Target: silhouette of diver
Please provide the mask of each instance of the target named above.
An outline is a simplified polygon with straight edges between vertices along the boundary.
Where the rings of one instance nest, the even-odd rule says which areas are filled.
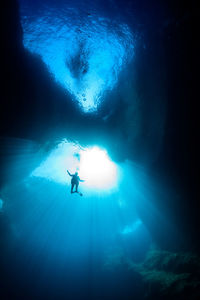
[[[84,182],[84,180],[81,180],[79,176],[78,177],[78,172],[75,172],[75,174],[71,174],[67,169],[67,171],[69,175],[70,176],[72,177],[71,182],[71,193],[77,193],[79,193],[82,197],[82,192],[81,194],[78,190],[79,182]],[[74,185],[75,187],[75,192],[74,191]]]

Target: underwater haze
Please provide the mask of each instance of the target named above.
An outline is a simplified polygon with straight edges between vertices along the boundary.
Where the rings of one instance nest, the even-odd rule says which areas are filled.
[[[174,299],[179,300],[200,298],[199,213],[197,192],[198,182],[197,124],[196,91],[198,85],[196,69],[197,10],[192,1],[186,5],[180,1],[128,0],[73,0],[4,0],[2,9],[3,35],[2,51],[3,73],[2,101],[0,113],[0,264],[1,268],[0,295],[1,300],[45,300],[117,300]]]

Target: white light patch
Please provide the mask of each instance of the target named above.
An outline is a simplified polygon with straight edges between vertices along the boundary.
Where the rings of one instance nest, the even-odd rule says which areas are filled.
[[[99,148],[100,147],[82,148],[80,145],[71,143],[66,140],[58,144],[58,145],[39,166],[32,172],[31,176],[45,178],[52,181],[62,184],[70,184],[71,178],[67,173],[67,169],[73,175],[77,170],[80,178],[86,181],[80,184],[81,186],[93,189],[110,189],[115,187],[117,183],[117,166],[110,160],[106,151]]]
[[[105,150],[101,150],[101,149],[97,147],[92,147],[94,148],[86,149],[85,151],[81,151],[80,168],[80,175],[84,178],[86,179],[86,185],[89,186],[97,188],[107,188],[112,186],[115,184],[117,175],[117,170],[116,166],[109,158]]]

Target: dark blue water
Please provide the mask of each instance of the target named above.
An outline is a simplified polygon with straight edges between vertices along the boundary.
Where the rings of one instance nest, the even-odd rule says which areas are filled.
[[[189,181],[183,178],[186,154],[181,158],[172,151],[177,147],[176,154],[181,152],[178,146],[180,128],[173,126],[175,117],[170,110],[170,79],[175,92],[175,79],[171,78],[166,57],[170,52],[170,61],[174,54],[167,44],[184,21],[189,18],[187,14],[174,21],[171,11],[177,12],[170,0],[163,3],[152,1],[59,1],[49,0],[41,1],[19,0],[19,17],[21,24],[21,54],[16,53],[16,72],[14,76],[13,93],[9,90],[8,102],[17,101],[8,118],[7,132],[1,138],[0,156],[2,164],[2,173],[0,195],[0,210],[3,282],[4,299],[109,299],[180,299],[199,285],[196,269],[200,266],[199,259],[189,252],[180,253],[180,249],[192,249],[191,243],[185,240],[184,234],[191,235],[187,215],[187,198],[181,188],[189,185]],[[71,182],[67,170],[74,174],[77,170],[84,182],[80,182],[79,189],[83,196],[77,193],[70,194]],[[174,137],[168,144],[169,135]]]

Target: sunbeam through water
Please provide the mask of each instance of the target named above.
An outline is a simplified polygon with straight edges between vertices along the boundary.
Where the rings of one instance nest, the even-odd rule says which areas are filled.
[[[41,164],[41,165],[32,172],[32,176],[47,178],[48,179],[59,183],[66,184],[68,178],[67,171],[68,170],[74,174],[77,170],[81,178],[84,178],[85,182],[84,186],[90,189],[98,190],[102,190],[111,189],[117,186],[117,165],[112,162],[109,158],[105,150],[101,149],[97,146],[86,148],[81,147],[79,144],[71,143],[65,140],[58,144],[58,145]]]

